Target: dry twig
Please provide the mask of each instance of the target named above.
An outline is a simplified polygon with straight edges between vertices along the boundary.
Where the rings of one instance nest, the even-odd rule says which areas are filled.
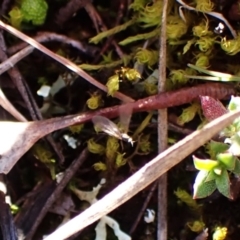
[[[5,22],[0,21],[0,26],[4,29],[21,39],[47,55],[54,59],[85,79],[98,88],[106,92],[107,92],[107,87],[102,84],[96,80],[76,65],[67,59],[61,56],[56,54],[50,50],[45,47],[41,44],[14,28],[9,25],[4,23]],[[113,96],[119,99],[123,102],[133,102],[134,100],[120,92],[116,92]]]
[[[169,148],[160,154],[124,182],[117,187],[111,192],[105,196],[82,213],[77,216],[48,236],[45,240],[65,239],[75,233],[89,225],[118,207],[143,189],[181,161],[199,147],[204,144],[216,134],[231,123],[234,119],[240,116],[240,111],[235,111],[227,114],[207,124],[204,128],[193,133]]]
[[[119,113],[119,108],[127,108],[131,109],[135,112],[147,111],[156,109],[165,108],[190,102],[195,99],[200,95],[204,95],[211,96],[218,99],[233,95],[235,91],[231,86],[224,84],[210,83],[188,88],[183,88],[179,90],[170,92],[166,92],[130,103],[125,104],[98,110],[94,112],[90,112],[62,117],[49,119],[40,121],[28,122],[0,122],[0,131],[4,137],[0,139],[0,173],[4,173],[7,174],[24,153],[30,149],[34,143],[51,132],[76,124],[82,123],[91,120],[93,116],[98,115],[106,116],[109,118],[117,117]]]
[[[167,239],[167,172],[158,179],[158,210],[157,214],[158,218],[157,233],[157,240],[163,240]],[[163,0],[163,10],[161,18],[161,34],[159,38],[160,49],[159,50],[159,65],[158,92],[161,93],[166,90],[166,59],[167,54],[166,33],[166,26],[167,16],[168,0]],[[168,127],[167,112],[167,108],[158,110],[158,152],[160,153],[164,151],[167,147],[168,135]]]

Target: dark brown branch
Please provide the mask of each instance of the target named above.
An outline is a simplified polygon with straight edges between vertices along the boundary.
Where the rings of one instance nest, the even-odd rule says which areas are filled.
[[[15,226],[13,222],[12,216],[9,207],[9,205],[5,203],[5,196],[3,192],[1,190],[0,192],[0,217],[1,235],[1,239],[6,240],[17,240],[17,234]]]
[[[86,147],[81,153],[77,159],[75,159],[69,167],[64,173],[64,175],[62,179],[55,189],[51,195],[47,200],[42,210],[39,214],[35,220],[33,225],[31,229],[27,234],[26,239],[27,240],[33,239],[34,234],[37,229],[37,228],[49,210],[52,205],[58,198],[63,190],[79,168],[87,158],[89,153]]]
[[[38,32],[38,34],[32,38],[39,42],[46,42],[55,41],[70,45],[71,46],[75,48],[84,53],[90,53],[93,51],[89,51],[89,46],[86,47],[86,44],[79,42],[81,41],[75,40],[73,39],[63,35],[51,32]],[[28,46],[28,44],[24,42],[23,42],[8,48],[7,52],[11,55]],[[93,50],[93,48],[90,49]]]
[[[7,174],[24,153],[28,151],[32,146],[36,142],[43,137],[52,132],[75,124],[83,123],[92,119],[93,116],[98,115],[102,115],[111,118],[118,116],[119,112],[119,107],[131,108],[135,112],[148,111],[156,109],[165,108],[176,106],[193,101],[193,100],[198,98],[199,95],[207,95],[219,99],[221,99],[234,94],[235,92],[234,88],[229,85],[217,83],[208,83],[188,88],[184,88],[175,91],[162,93],[143,99],[141,99],[135,102],[102,109],[94,112],[90,112],[62,117],[54,118],[40,121],[28,122],[1,122],[0,129],[4,137],[4,133],[8,135],[8,141],[5,141],[5,138],[0,139],[0,153],[1,157],[0,166],[0,172]]]
[[[75,13],[82,8],[87,4],[88,4],[89,0],[70,0],[72,1],[68,1],[68,2],[65,6],[60,9],[56,16],[56,23],[60,26],[62,25],[74,15],[74,13]]]
[[[142,99],[136,101],[132,103],[127,103],[120,106],[124,106],[128,108],[132,108],[133,112],[138,112],[154,110],[158,109],[167,108],[184,104],[189,103],[197,99],[201,95],[206,96],[210,96],[216,99],[223,99],[232,95],[235,95],[235,89],[230,85],[219,83],[209,83],[205,84],[201,84],[193,87],[187,87],[172,91],[162,93]],[[101,115],[106,117],[111,118],[117,117],[119,113],[118,113],[120,105],[117,106],[101,109],[97,111],[84,113],[79,115],[62,117],[57,120],[58,118],[46,120],[47,121],[53,121],[56,125],[58,120],[62,125],[68,126],[71,125],[67,122],[72,120],[72,124],[83,123],[90,120],[93,116],[97,115]]]

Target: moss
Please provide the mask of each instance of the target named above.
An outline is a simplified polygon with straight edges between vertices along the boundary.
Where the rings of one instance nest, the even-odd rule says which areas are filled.
[[[44,24],[46,18],[48,7],[48,5],[46,1],[44,0],[23,0],[21,6],[21,11],[23,15],[23,21],[30,22],[32,22],[33,25],[40,25]]]

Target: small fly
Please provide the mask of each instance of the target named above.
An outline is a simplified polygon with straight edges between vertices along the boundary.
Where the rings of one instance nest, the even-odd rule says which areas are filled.
[[[96,130],[98,131],[102,131],[106,133],[111,136],[115,137],[121,140],[131,143],[132,147],[134,142],[133,140],[128,134],[120,130],[116,124],[107,118],[99,115],[92,117],[92,121],[94,125]]]

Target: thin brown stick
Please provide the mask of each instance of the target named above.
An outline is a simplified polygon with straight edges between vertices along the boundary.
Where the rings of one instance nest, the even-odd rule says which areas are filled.
[[[0,89],[0,105],[13,116],[19,121],[25,122],[28,120],[18,111],[17,110],[6,97],[1,88]]]
[[[114,36],[110,36],[106,41],[97,57],[95,58],[93,63],[97,63],[103,55],[108,49],[111,44],[112,44],[112,41],[116,41],[114,40]],[[125,7],[126,7],[122,1],[120,1],[119,4],[121,6],[119,6],[116,20],[114,26],[118,26],[123,18],[123,11]],[[120,52],[121,56],[120,55],[121,59],[123,56],[122,52]],[[113,43],[113,44],[117,44],[115,43]]]
[[[106,31],[107,29],[106,25],[105,25],[100,16],[95,8],[92,3],[90,3],[85,6],[85,10],[88,12],[89,16],[92,20],[93,21],[97,31],[99,32],[98,27],[99,25],[102,31]],[[113,46],[114,46],[119,57],[122,58],[124,55],[122,51],[117,42],[113,39],[112,42]]]
[[[12,67],[12,68],[8,70],[8,73],[21,95],[24,100],[27,107],[33,120],[42,120],[42,117],[38,107],[34,98],[33,97],[31,92],[22,75],[19,71],[17,67]],[[2,33],[1,36],[1,41],[0,56],[1,60],[7,60],[8,58],[6,54],[6,46]],[[60,160],[60,162],[63,162],[63,156],[57,147],[51,136],[48,136],[47,139],[54,150],[57,154]],[[24,121],[24,118],[21,118],[16,112],[12,111],[13,116],[20,118]],[[8,102],[4,101],[5,105]],[[27,50],[30,51],[30,49]]]
[[[156,188],[157,188],[157,180],[152,186],[148,194],[147,198],[146,198],[142,207],[140,211],[139,212],[138,216],[136,218],[134,223],[129,232],[129,233],[131,236],[134,232],[137,226],[141,220],[148,205]]]
[[[167,172],[158,179],[158,206],[157,217],[158,221],[157,226],[157,240],[163,240],[167,239]],[[159,50],[159,73],[158,92],[161,93],[166,91],[166,62],[167,54],[166,33],[168,0],[163,0],[163,7],[161,19],[161,34],[159,38],[160,49]],[[167,108],[158,110],[158,153],[160,153],[167,149],[168,135],[168,121]]]
[[[189,103],[194,100],[198,99],[199,95],[211,96],[216,99],[223,99],[230,96],[235,94],[235,89],[230,85],[219,83],[209,83],[205,84],[201,84],[193,87],[188,87],[173,91],[165,92],[136,101],[137,102],[123,104],[98,110],[94,112],[88,112],[81,114],[71,115],[63,117],[45,120],[42,122],[48,122],[54,124],[56,128],[58,126],[60,129],[62,124],[63,128],[72,125],[86,122],[92,119],[93,116],[97,115],[101,115],[109,118],[113,118],[118,116],[120,107],[124,108],[128,108],[132,109],[133,113],[138,112],[147,111],[177,106],[184,104]]]
[[[228,85],[222,84],[205,84],[189,88],[183,88],[177,91],[163,93],[143,99],[139,100],[135,102],[102,109],[94,112],[90,112],[62,117],[49,119],[41,121],[18,123],[20,122],[0,122],[0,131],[2,135],[6,134],[7,138],[0,138],[0,173],[4,173],[7,174],[24,153],[29,150],[34,143],[51,132],[76,124],[82,123],[91,120],[94,115],[102,115],[111,118],[118,116],[119,112],[119,108],[129,108],[136,112],[147,111],[172,106],[172,104],[179,105],[186,103],[196,98],[200,95],[206,95],[211,96],[212,93],[215,98],[220,98],[233,95],[234,91],[235,90]],[[188,93],[192,98],[184,98]],[[173,102],[169,100],[175,99],[176,100]],[[184,99],[187,102],[183,102]],[[212,91],[214,89],[217,91]]]
[[[41,44],[14,28],[9,25],[4,23],[5,22],[0,21],[0,26],[4,29],[31,45],[42,52],[54,59],[85,79],[98,88],[106,92],[107,92],[107,88],[106,87],[91,76],[81,69],[75,64],[67,59],[61,56],[56,54]],[[116,92],[113,96],[119,99],[123,102],[133,102],[134,100],[120,92]]]
[[[33,109],[32,103],[31,102],[29,98],[29,94],[27,92],[23,82],[23,78],[17,67],[14,67],[9,69],[8,73],[10,77],[20,93],[28,109],[33,120],[35,120],[38,118],[35,118],[36,115]],[[6,53],[6,47],[5,40],[4,40],[2,32],[0,34],[0,58],[1,62],[5,61],[9,58],[8,57]]]
[[[9,204],[5,203],[5,195],[4,193],[0,191],[0,211],[1,213],[0,218],[1,236],[2,239],[17,240],[17,233],[16,228],[14,224],[11,212],[9,206]]]
[[[9,58],[1,63],[0,66],[0,75],[5,72],[9,70],[11,68],[17,63],[25,57],[29,55],[34,49],[35,48],[31,47],[29,48],[25,48],[21,50],[14,55]]]
[[[55,41],[70,45],[71,46],[75,48],[84,53],[88,53],[88,47],[79,41],[75,40],[64,35],[59,34],[51,32],[37,32],[39,33],[35,36],[31,38],[35,39],[38,42],[46,42]],[[18,44],[8,48],[7,52],[11,55],[24,48],[28,46],[28,44],[24,42],[22,42]]]
[[[91,0],[69,0],[66,5],[60,9],[56,15],[56,23],[60,26],[61,26],[74,15],[77,11],[85,6]]]
[[[2,2],[1,0],[0,13],[1,16],[6,16],[8,12],[8,11],[10,8],[11,4],[11,0],[3,0]]]
[[[31,230],[28,234],[27,233],[26,240],[34,239],[33,238],[35,231],[36,233],[37,228],[47,213],[54,202],[56,201],[63,190],[79,168],[87,158],[89,153],[87,149],[87,148],[83,150],[76,160],[75,159],[72,163],[64,173],[64,175],[62,179],[46,202],[44,207],[40,213],[37,217]]]

